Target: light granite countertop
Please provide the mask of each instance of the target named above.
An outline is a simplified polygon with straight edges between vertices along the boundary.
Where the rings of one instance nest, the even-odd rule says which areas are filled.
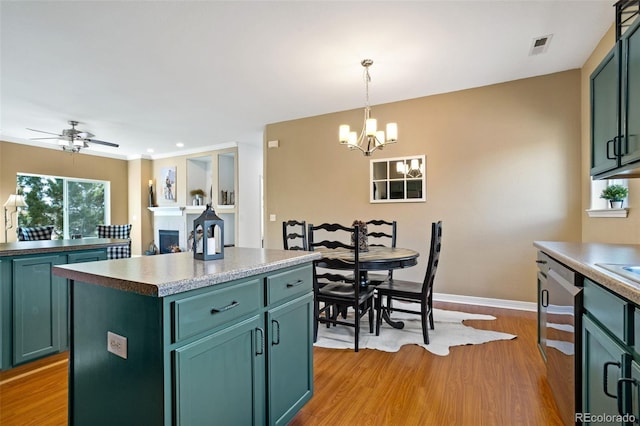
[[[316,252],[231,247],[224,250],[224,258],[210,261],[197,260],[193,258],[193,252],[189,252],[137,257],[68,265],[54,266],[54,274],[70,279],[150,296],[163,297],[218,284],[309,262],[320,258],[320,254]]]
[[[84,239],[43,240],[35,241],[22,241],[6,243],[0,243],[0,257],[4,257],[28,254],[32,254],[51,253],[84,250],[103,248],[116,245],[128,244],[128,240],[124,239],[92,238]]]
[[[533,245],[543,252],[584,276],[640,306],[640,283],[602,268],[597,264],[613,264],[640,265],[640,245],[620,244],[586,243],[536,241]]]

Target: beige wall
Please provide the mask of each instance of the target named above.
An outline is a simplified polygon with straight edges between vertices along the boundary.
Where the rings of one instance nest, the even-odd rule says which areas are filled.
[[[424,275],[431,221],[443,220],[443,249],[436,287],[438,293],[516,300],[532,302],[536,300],[534,240],[580,240],[581,232],[580,161],[580,70],[560,73],[457,92],[376,106],[372,110],[379,123],[398,121],[400,142],[374,154],[375,159],[423,154],[427,157],[427,201],[423,203],[369,204],[369,159],[355,151],[351,152],[337,142],[338,125],[345,122],[359,128],[362,117],[361,109],[272,124],[266,127],[265,141],[279,139],[281,148],[265,149],[265,215],[276,214],[277,221],[265,223],[265,247],[281,249],[281,221],[294,218],[304,219],[309,223],[334,222],[349,224],[355,219],[385,218],[398,220],[398,246],[416,249],[422,254],[419,266],[400,271],[398,277],[421,280]]]
[[[127,161],[82,154],[74,154],[55,149],[42,148],[0,141],[0,199],[2,204],[15,191],[17,173],[27,173],[68,177],[107,180],[111,182],[111,222],[115,224],[128,223],[128,180]],[[9,230],[9,241],[15,241],[16,235],[14,230]],[[4,221],[0,221],[0,228],[4,234]]]
[[[615,27],[612,26],[596,48],[582,69],[581,83],[582,99],[582,179],[582,240],[588,242],[631,243],[636,244],[640,243],[640,179],[629,179],[629,195],[628,200],[629,214],[627,219],[615,218],[591,218],[583,211],[590,207],[590,181],[589,175],[590,163],[590,84],[590,75],[606,55],[613,48],[615,41]]]
[[[151,160],[141,159],[128,161],[128,186],[129,190],[128,205],[128,223],[132,224],[131,234],[132,244],[132,255],[139,255],[143,254],[154,240],[153,231],[153,213],[147,208],[149,204],[148,191],[148,181],[152,179],[153,175],[153,165]]]

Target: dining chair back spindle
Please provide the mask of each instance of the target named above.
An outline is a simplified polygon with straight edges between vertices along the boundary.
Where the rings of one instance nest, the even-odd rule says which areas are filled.
[[[388,221],[376,219],[366,221],[367,229],[368,246],[384,246],[394,248],[396,247],[397,223],[396,221]],[[369,283],[373,285],[377,285],[385,281],[393,279],[393,270],[388,270],[386,275],[380,274],[369,273]]]
[[[423,338],[425,344],[429,344],[428,328],[434,330],[433,307],[433,287],[441,251],[442,229],[442,221],[432,223],[429,257],[426,272],[423,283],[393,279],[376,286],[376,335],[379,335],[383,316],[390,316],[392,312],[400,312],[421,315]],[[392,301],[415,302],[420,303],[420,309],[400,308],[396,304],[392,305]]]
[[[308,251],[306,221],[289,220],[282,223],[283,246],[285,250],[301,250]]]
[[[373,334],[373,298],[374,292],[373,287],[369,286],[364,287],[360,285],[360,269],[358,237],[360,230],[359,226],[348,227],[338,224],[331,224],[327,223],[316,226],[308,224],[308,243],[310,251],[319,251],[328,254],[335,250],[351,250],[354,254],[352,262],[323,256],[320,260],[314,261],[313,281],[314,289],[314,342],[317,341],[318,330],[319,324],[334,325],[342,325],[354,327],[355,331],[354,346],[355,352],[359,351],[360,322],[362,317],[367,313],[369,318],[369,332]],[[340,318],[337,312],[343,312],[350,307],[354,310],[353,318]],[[355,235],[355,244],[350,243],[351,235]]]

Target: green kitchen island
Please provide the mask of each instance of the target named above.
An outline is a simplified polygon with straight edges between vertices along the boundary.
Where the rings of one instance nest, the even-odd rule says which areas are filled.
[[[312,263],[320,254],[310,252],[241,248],[226,248],[223,259],[208,261],[195,260],[191,252],[131,258],[54,267],[54,274],[69,279],[71,316],[69,391],[69,425],[278,425],[288,423],[313,394],[313,316]]]

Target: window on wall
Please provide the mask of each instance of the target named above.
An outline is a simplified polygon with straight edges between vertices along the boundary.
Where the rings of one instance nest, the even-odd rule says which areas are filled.
[[[103,181],[38,175],[18,174],[17,183],[23,190],[27,207],[22,208],[18,220],[18,226],[25,227],[43,225],[54,225],[54,238],[61,239],[66,239],[72,236],[97,237],[97,224],[109,224],[109,214],[110,186],[108,181]]]
[[[426,199],[426,172],[425,168],[426,160],[424,155],[419,155],[415,156],[370,160],[370,203],[408,202],[424,202]]]
[[[604,179],[600,180],[591,180],[591,198],[590,209],[586,211],[590,217],[627,217],[627,211],[618,211],[610,208],[609,201],[605,199],[600,198],[601,193],[607,186],[616,184],[628,187],[628,183],[627,179]],[[629,206],[629,197],[624,200],[623,207],[625,208]]]

